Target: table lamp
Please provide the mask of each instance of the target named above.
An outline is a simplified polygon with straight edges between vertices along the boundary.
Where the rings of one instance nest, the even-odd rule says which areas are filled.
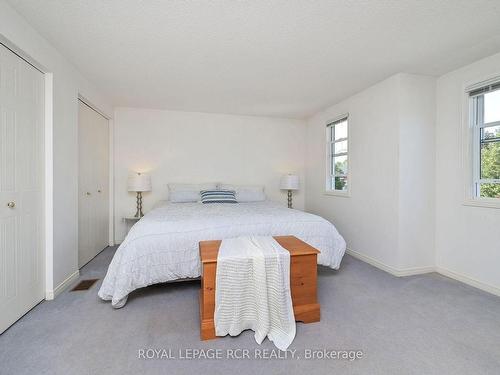
[[[283,190],[287,190],[288,192],[288,208],[292,208],[292,191],[295,190],[299,190],[299,176],[290,174],[289,174],[282,176],[280,183],[280,189]]]
[[[143,173],[139,173],[137,172],[129,176],[128,181],[128,192],[137,192],[137,209],[134,217],[139,217],[139,218],[144,216],[142,209],[142,192],[152,191],[151,179],[150,175]]]

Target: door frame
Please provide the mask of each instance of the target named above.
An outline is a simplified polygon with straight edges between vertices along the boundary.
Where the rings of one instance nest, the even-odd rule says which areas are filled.
[[[44,228],[43,234],[42,255],[42,259],[45,259],[45,265],[42,270],[45,282],[44,288],[46,301],[54,298],[53,287],[54,282],[53,277],[53,174],[53,73],[35,59],[21,49],[0,33],[0,44],[43,74],[44,78],[44,117],[43,121],[44,135],[44,169],[43,173],[44,179],[43,188],[44,205],[42,219],[42,224]]]
[[[108,199],[109,204],[108,209],[108,219],[109,223],[108,228],[109,228],[108,239],[108,246],[115,246],[114,235],[114,127],[113,118],[106,114],[106,112],[101,110],[89,100],[80,93],[78,95],[78,100],[82,102],[96,112],[105,118],[108,122],[108,132],[109,138],[108,153],[109,164],[108,168],[109,172],[108,181],[109,186]]]

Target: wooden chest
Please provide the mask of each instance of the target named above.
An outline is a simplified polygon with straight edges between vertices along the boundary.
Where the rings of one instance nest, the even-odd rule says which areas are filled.
[[[279,244],[290,252],[290,283],[293,307],[296,321],[301,321],[305,323],[318,322],[320,319],[320,306],[317,299],[317,255],[319,251],[306,243],[293,236],[278,236],[274,237]],[[200,331],[201,339],[204,340],[216,338],[214,323],[215,299],[217,257],[221,241],[203,241],[199,243],[200,255],[202,265],[200,299]]]

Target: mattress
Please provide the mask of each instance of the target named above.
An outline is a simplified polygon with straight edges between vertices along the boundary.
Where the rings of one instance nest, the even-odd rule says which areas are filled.
[[[294,209],[289,209],[275,202],[265,201],[264,202],[229,204],[175,203],[167,203],[153,209],[132,227],[122,244],[118,248],[110,264],[106,275],[98,294],[101,299],[111,301],[113,307],[119,308],[125,305],[129,293],[139,288],[154,284],[182,279],[199,277],[201,273],[198,243],[205,240],[217,240],[252,235],[274,236],[285,235],[293,235],[319,250],[318,263],[338,270],[346,248],[346,243],[333,224],[319,216]]]

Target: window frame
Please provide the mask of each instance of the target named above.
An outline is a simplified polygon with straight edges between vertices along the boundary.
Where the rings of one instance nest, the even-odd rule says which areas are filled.
[[[500,84],[500,76],[477,83],[470,85],[465,88],[464,105],[464,151],[464,160],[463,164],[466,169],[465,174],[466,178],[465,185],[465,196],[464,205],[481,207],[500,208],[500,198],[480,197],[480,183],[500,183],[500,179],[481,179],[481,131],[485,128],[500,125],[500,121],[496,121],[489,123],[484,123],[483,119],[484,113],[484,93],[496,91],[499,89],[480,92],[489,86]],[[474,95],[475,90],[478,93]]]
[[[350,153],[351,145],[350,128],[349,113],[343,114],[327,121],[325,131],[326,168],[325,169],[325,194],[328,195],[346,197],[350,197],[351,185],[351,174]],[[346,156],[347,160],[347,173],[344,175],[347,182],[347,189],[343,190],[338,190],[332,187],[332,182],[336,176],[333,165],[333,157]],[[341,138],[336,140],[331,138],[332,127],[333,127],[345,121],[346,122],[347,128],[347,137]],[[347,152],[343,152],[336,154],[334,150],[335,143],[345,142],[347,142]]]

